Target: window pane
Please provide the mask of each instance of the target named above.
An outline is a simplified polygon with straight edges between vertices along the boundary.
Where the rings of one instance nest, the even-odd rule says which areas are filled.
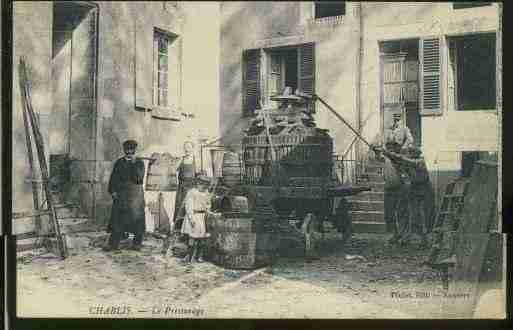
[[[496,105],[496,79],[495,75],[496,71],[495,62],[495,35],[486,35],[484,34],[465,37],[459,39],[457,53],[457,64],[458,105],[459,110],[480,110],[495,109]]]
[[[167,55],[163,55],[159,54],[158,58],[158,70],[161,71],[168,71],[168,57]]]
[[[161,34],[159,34],[158,37],[158,50],[160,53],[167,54],[168,46],[168,42],[167,37],[166,37]]]
[[[161,106],[166,106],[168,105],[167,100],[167,96],[168,92],[167,89],[159,89],[158,100],[158,105]]]
[[[168,84],[168,74],[164,72],[158,72],[158,88],[166,88],[167,90]]]
[[[316,1],[315,4],[315,18],[321,18],[325,17],[345,15],[345,2],[343,1]]]
[[[474,2],[464,2],[454,3],[453,5],[453,9],[462,9],[476,7],[486,6],[491,5],[491,2],[480,2],[476,1]]]

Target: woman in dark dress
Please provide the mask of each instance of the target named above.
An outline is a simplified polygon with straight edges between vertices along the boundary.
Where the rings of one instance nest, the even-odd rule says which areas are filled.
[[[183,202],[188,191],[194,187],[194,182],[196,175],[196,164],[194,154],[194,144],[190,141],[184,142],[184,151],[185,155],[183,156],[177,171],[178,177],[178,187],[176,195],[175,206],[173,220],[173,226],[172,231],[180,231],[185,213]]]

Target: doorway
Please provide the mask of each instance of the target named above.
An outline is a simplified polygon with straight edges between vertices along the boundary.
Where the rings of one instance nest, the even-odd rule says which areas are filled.
[[[409,128],[416,144],[419,148],[422,143],[421,117],[419,111],[419,39],[408,39],[406,40],[388,41],[380,43],[381,81],[381,89],[382,99],[381,104],[383,137],[390,133],[393,121],[392,119],[394,114],[401,114],[403,119],[401,124]]]
[[[94,198],[94,186],[90,186],[94,180],[95,164],[94,160],[96,152],[96,123],[97,109],[96,88],[97,66],[97,30],[98,10],[96,6],[85,2],[63,1],[55,1],[53,5],[52,46],[52,97],[53,101],[51,134],[50,141],[50,153],[51,159],[66,159],[69,182],[61,182],[60,188],[66,197],[66,201],[75,201],[79,203],[82,210],[91,215]],[[49,173],[53,178],[60,173]]]

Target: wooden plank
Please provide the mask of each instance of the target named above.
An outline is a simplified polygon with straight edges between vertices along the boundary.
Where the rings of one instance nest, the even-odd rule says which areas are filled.
[[[21,252],[35,249],[41,247],[41,242],[42,241],[37,238],[29,238],[25,239],[17,240],[16,249],[17,252]]]
[[[36,232],[32,231],[33,232],[28,232],[17,235],[16,234],[16,239],[18,240],[22,240],[32,238],[36,238],[38,236]]]
[[[13,221],[12,226],[12,235],[18,235],[31,232],[35,232],[36,231],[35,220],[34,218],[26,218],[22,219],[19,219],[15,221]]]
[[[12,217],[13,220],[16,220],[28,218],[33,218],[44,215],[48,215],[52,213],[49,211],[43,211],[34,213],[26,211],[24,212],[13,212]]]

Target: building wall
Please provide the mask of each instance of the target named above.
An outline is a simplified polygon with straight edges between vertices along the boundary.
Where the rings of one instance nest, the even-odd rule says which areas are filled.
[[[219,9],[216,3],[193,3],[159,2],[119,2],[100,1],[92,3],[97,5],[98,12],[96,89],[89,99],[96,100],[96,107],[91,108],[87,124],[93,128],[94,147],[91,153],[78,157],[81,161],[72,164],[72,177],[79,181],[97,181],[94,185],[84,182],[74,185],[69,195],[70,199],[77,199],[90,215],[95,208],[96,218],[102,224],[110,215],[111,199],[106,190],[113,162],[122,155],[122,141],[132,138],[139,142],[139,153],[144,156],[150,156],[152,152],[169,152],[175,155],[182,154],[183,140],[191,138],[197,140],[200,135],[214,137],[218,135],[218,99]],[[17,2],[14,6],[14,65],[18,62],[19,54],[25,54],[31,70],[34,109],[40,114],[47,155],[66,152],[66,131],[69,113],[66,113],[66,93],[52,93],[70,82],[69,74],[65,69],[68,65],[66,57],[59,53],[52,67],[52,19],[53,7],[51,2]],[[194,113],[195,119],[184,119],[179,122],[157,120],[152,118],[150,113],[136,111],[137,79],[152,73],[152,54],[153,26],[178,35],[172,59],[176,85],[182,85],[181,93],[170,102],[180,112]],[[13,189],[14,211],[23,211],[33,209],[31,185],[24,180],[29,176],[18,81],[15,73],[13,84],[14,117],[13,128]],[[91,62],[92,53],[83,53],[82,57],[74,60]],[[148,86],[151,91],[151,79]]]
[[[23,115],[23,111],[18,72],[20,57],[24,56],[26,61],[31,82],[32,107],[39,116],[41,129],[47,146],[48,145],[49,121],[51,110],[51,74],[50,70],[52,37],[50,21],[52,23],[52,4],[48,2],[29,2],[16,2],[13,6],[13,30],[15,31],[13,39],[13,87],[12,92],[13,108],[12,139],[13,143],[12,150],[12,158],[13,162],[12,175],[13,211],[24,211],[33,209],[32,190],[32,174],[28,164]],[[36,172],[36,180],[39,176],[39,172]],[[35,168],[40,168],[36,161]],[[27,22],[32,23],[27,26]]]
[[[363,135],[370,139],[380,127],[379,102],[380,93],[379,84],[379,49],[378,45],[380,41],[438,36],[452,36],[480,32],[494,32],[498,26],[497,10],[496,5],[471,9],[453,10],[451,2],[429,3],[398,3],[375,2],[371,3],[363,3],[364,41],[364,54],[362,64],[362,79],[361,83],[362,97],[361,118],[372,118],[363,128]],[[448,98],[447,75],[448,52],[445,46],[442,50],[442,114],[438,116],[423,116],[421,120],[422,132],[422,148],[436,191],[440,194],[447,182],[458,176],[461,165],[461,151],[489,151],[498,150],[498,126],[497,113],[493,111],[455,111]]]
[[[247,123],[241,119],[242,109],[242,51],[246,49],[312,41],[316,41],[316,92],[337,110],[345,118],[357,128],[359,121],[363,135],[371,142],[379,138],[381,127],[379,45],[380,41],[437,36],[449,36],[480,32],[494,32],[497,28],[498,21],[496,5],[472,9],[452,10],[452,3],[377,2],[361,3],[362,23],[358,19],[358,2],[346,2],[346,14],[338,24],[312,22],[312,2],[271,2],[267,3],[247,2],[229,2],[221,4],[221,129],[227,135],[225,142],[230,143],[239,143],[241,135],[240,129]],[[426,161],[437,190],[443,189],[446,182],[459,175],[461,161],[459,152],[473,150],[497,150],[498,137],[497,114],[493,111],[456,111],[448,104],[446,72],[442,72],[442,112],[440,116],[422,116],[422,146]],[[335,144],[335,152],[342,154],[354,136],[345,126],[324,110],[319,110],[315,117],[319,127],[328,128]],[[359,31],[361,27],[362,44],[360,96],[357,95],[358,59]],[[447,66],[447,51],[443,47],[443,67]],[[364,144],[359,143],[360,152],[364,153],[369,150]]]
[[[353,4],[348,5],[347,15],[342,21],[322,24],[309,24],[311,13],[309,3],[295,2],[227,2],[221,4],[221,130],[225,137],[224,144],[241,144],[242,130],[248,122],[242,116],[242,52],[246,49],[263,48],[292,45],[310,42],[315,42],[316,72],[316,92],[354,125],[356,118],[354,104],[356,96],[354,88],[355,78],[356,49],[354,45],[358,42],[358,35],[355,30],[356,15]],[[336,141],[335,146],[336,152],[341,153],[350,142],[352,136],[345,127],[334,119],[333,115],[319,109],[315,115],[318,127],[329,129],[331,135]]]

